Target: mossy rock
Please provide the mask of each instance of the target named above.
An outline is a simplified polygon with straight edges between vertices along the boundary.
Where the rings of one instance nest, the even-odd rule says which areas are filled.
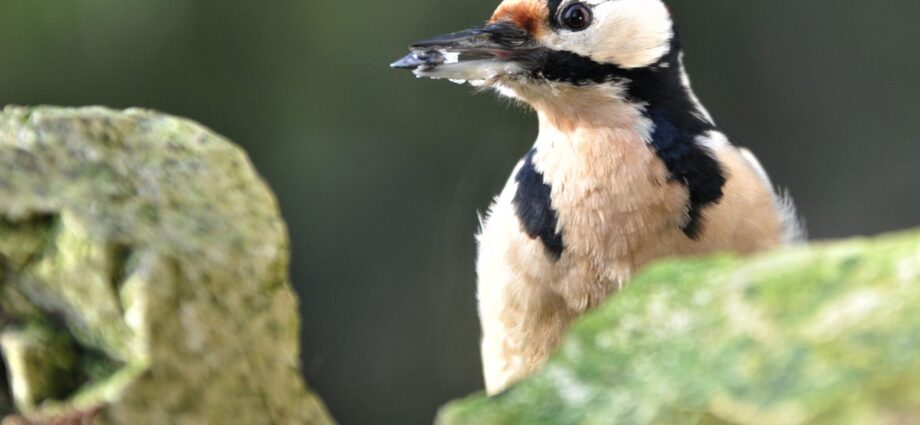
[[[7,108],[0,115],[0,333],[0,348],[6,361],[0,369],[0,416],[15,411],[31,418],[50,418],[90,410],[96,424],[332,424],[321,402],[304,385],[299,366],[297,301],[288,278],[289,251],[286,230],[273,194],[254,170],[243,150],[193,122],[144,110],[114,111],[102,108]]]
[[[439,413],[438,425],[485,425],[516,424],[539,425],[687,424],[786,425],[813,424],[839,425],[920,423],[920,232],[916,231],[869,240],[862,239],[790,249],[746,260],[728,257],[670,262],[650,267],[631,283],[628,288],[574,326],[559,353],[539,373],[494,398],[477,395],[448,405]]]

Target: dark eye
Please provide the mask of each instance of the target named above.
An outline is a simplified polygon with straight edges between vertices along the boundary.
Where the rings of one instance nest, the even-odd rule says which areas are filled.
[[[591,24],[592,18],[592,12],[584,3],[576,2],[569,5],[563,10],[559,16],[559,24],[564,28],[573,31],[581,31],[585,29]]]

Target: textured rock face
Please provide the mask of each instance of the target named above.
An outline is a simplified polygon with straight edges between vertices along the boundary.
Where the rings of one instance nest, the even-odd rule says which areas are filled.
[[[573,328],[561,351],[540,373],[493,399],[478,395],[444,407],[436,423],[443,425],[527,424],[531,425],[602,424],[833,424],[920,424],[920,233],[914,232],[871,240],[861,240],[789,250],[750,260],[717,259],[656,265],[630,284],[629,288]]]
[[[305,388],[299,371],[297,302],[288,282],[288,241],[276,202],[241,150],[193,122],[139,110],[119,112],[104,109],[8,108],[0,115],[0,345],[4,360],[0,373],[0,416],[15,411],[35,419],[92,410],[97,424],[331,424],[322,403]]]

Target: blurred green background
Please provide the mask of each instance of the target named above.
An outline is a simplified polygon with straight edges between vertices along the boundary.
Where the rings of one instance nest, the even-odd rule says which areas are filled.
[[[488,17],[497,3],[492,0],[449,2],[427,0],[371,1],[103,0],[0,0],[0,104],[144,106],[196,119],[243,145],[278,195],[293,239],[292,277],[302,298],[304,367],[311,384],[320,391],[342,424],[428,424],[440,403],[480,388],[474,269],[476,211],[484,211],[536,134],[535,117],[524,109],[451,83],[416,79],[387,67],[415,39],[474,25]],[[832,0],[751,2],[673,0],[670,4],[679,21],[687,50],[686,62],[699,96],[734,140],[756,152],[777,184],[790,188],[814,238],[828,238],[881,232],[920,224],[920,47],[920,2]]]

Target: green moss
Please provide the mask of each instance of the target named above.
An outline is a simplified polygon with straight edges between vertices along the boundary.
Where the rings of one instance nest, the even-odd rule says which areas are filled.
[[[71,371],[76,370],[79,359],[72,339],[64,333],[39,323],[30,323],[21,329],[7,329],[0,336],[0,347],[11,376],[15,376],[25,383],[20,390],[14,393],[16,404],[22,409],[29,411],[33,410],[42,403],[49,400],[60,399],[73,393],[79,385],[79,377]]]
[[[0,381],[0,414],[10,412],[9,388],[15,388],[18,410],[42,416],[103,406],[97,424],[231,423],[264,424],[280,423],[325,424],[332,423],[320,401],[307,391],[299,373],[297,305],[287,275],[289,249],[286,231],[274,196],[254,170],[244,152],[221,137],[190,121],[142,110],[114,111],[102,108],[8,108],[0,114],[0,330],[7,329],[6,355],[30,359],[10,372],[12,382]],[[20,330],[42,325],[54,330],[56,338],[24,337]]]
[[[920,418],[920,314],[920,232],[909,232],[870,240],[856,240],[791,249],[750,259],[717,258],[708,260],[666,262],[648,268],[621,293],[574,326],[560,351],[543,370],[497,397],[476,396],[449,404],[440,412],[439,425],[542,424],[825,424],[910,423]]]

